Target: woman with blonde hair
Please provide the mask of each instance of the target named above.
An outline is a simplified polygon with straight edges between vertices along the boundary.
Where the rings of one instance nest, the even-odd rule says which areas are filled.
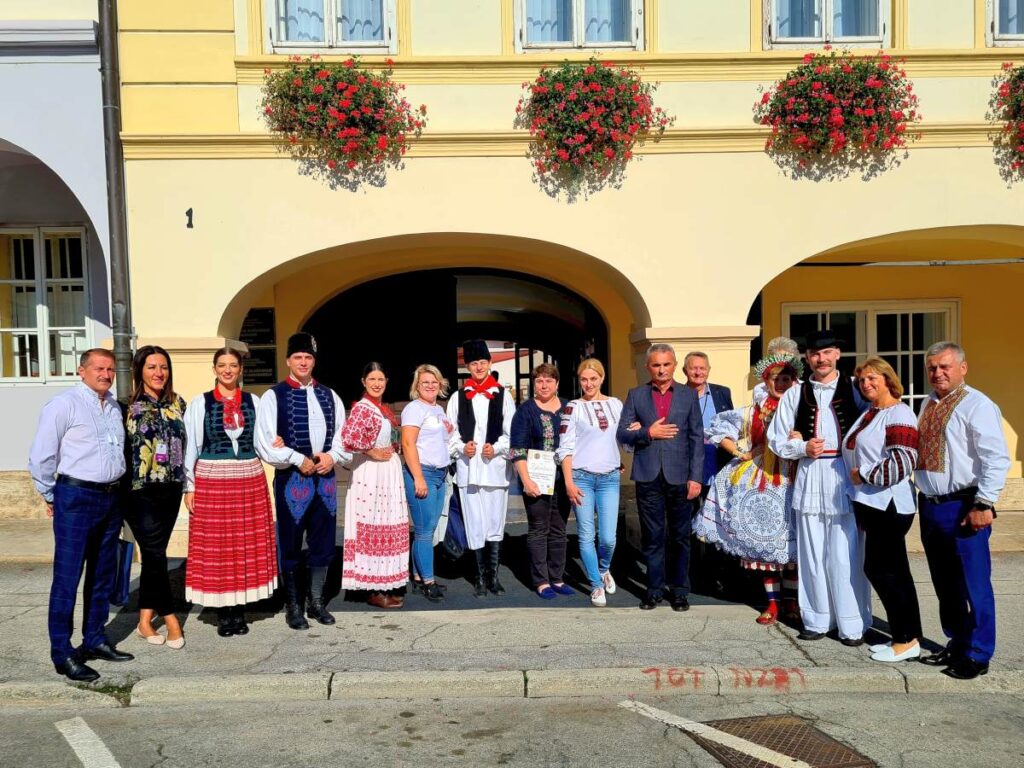
[[[409,394],[411,401],[401,412],[401,443],[405,460],[404,471],[405,493],[414,529],[413,558],[415,585],[429,601],[437,602],[443,599],[444,586],[435,581],[433,567],[433,537],[442,513],[446,494],[445,487],[449,461],[448,443],[454,428],[445,411],[436,401],[448,395],[448,382],[435,365],[423,364],[416,368]]]
[[[843,457],[853,483],[848,492],[853,504],[858,526],[864,533],[864,572],[885,607],[892,638],[892,643],[872,646],[872,660],[889,663],[919,658],[922,630],[919,606],[906,550],[905,537],[913,522],[916,504],[911,478],[917,462],[918,436],[917,419],[911,408],[900,400],[904,390],[892,366],[880,357],[870,357],[854,369],[856,382],[869,407],[852,426],[842,445]]]

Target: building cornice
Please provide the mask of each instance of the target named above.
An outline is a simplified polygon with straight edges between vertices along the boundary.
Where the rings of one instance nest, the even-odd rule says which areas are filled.
[[[69,20],[65,21],[0,21],[0,56],[36,55],[52,53],[77,55],[98,53],[96,23],[89,20]]]

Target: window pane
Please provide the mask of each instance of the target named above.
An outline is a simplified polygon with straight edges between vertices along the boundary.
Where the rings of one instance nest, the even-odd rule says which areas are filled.
[[[553,42],[572,42],[572,0],[528,0],[527,5],[526,31],[528,43]]]
[[[822,0],[776,0],[775,38],[819,38],[823,37],[822,24]]]
[[[928,312],[915,315],[920,318],[921,328],[915,330],[915,348],[926,351],[929,346],[946,339],[946,328],[947,312]]]
[[[789,322],[789,337],[796,341],[800,348],[804,348],[808,335],[813,332],[819,330],[819,317],[818,313],[795,313],[790,315]]]
[[[879,0],[834,0],[833,11],[833,36],[838,37],[880,37],[879,12]]]
[[[882,314],[876,316],[876,349],[881,352],[897,350],[897,316],[894,314]]]
[[[1019,35],[1024,34],[1024,0],[999,0],[998,13],[998,30],[999,34],[1006,34]]]
[[[85,293],[84,286],[71,284],[55,284],[48,282],[46,289],[46,298],[48,310],[48,323],[50,327],[85,326]]]
[[[74,234],[47,234],[44,243],[44,253],[46,261],[45,274],[48,279],[84,279],[81,236]]]
[[[87,348],[85,333],[83,329],[82,331],[62,331],[49,334],[50,354],[50,363],[49,370],[51,376],[69,376],[76,373],[80,356]]]
[[[842,348],[844,352],[861,352],[864,350],[856,349],[857,340],[857,313],[853,312],[834,312],[829,314],[828,329],[832,330],[839,339],[843,343]]]
[[[290,42],[324,42],[324,0],[278,0],[280,11],[280,25],[282,40]]]
[[[586,0],[585,9],[585,39],[586,43],[603,42],[627,42],[631,40],[630,29],[630,0]]]
[[[36,293],[34,284],[0,283],[0,328],[17,329],[37,328]]]
[[[0,377],[31,378],[40,377],[39,356],[39,339],[37,334],[31,333],[9,332],[0,332]]]
[[[340,5],[342,14],[338,21],[338,32],[341,40],[350,41],[384,41],[384,17],[383,0],[343,0]]]

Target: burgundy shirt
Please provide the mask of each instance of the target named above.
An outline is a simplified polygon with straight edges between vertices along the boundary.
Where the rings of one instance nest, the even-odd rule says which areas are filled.
[[[670,384],[666,391],[662,394],[655,383],[651,381],[651,385],[653,404],[658,418],[664,418],[667,420],[673,399],[674,389],[674,382]]]

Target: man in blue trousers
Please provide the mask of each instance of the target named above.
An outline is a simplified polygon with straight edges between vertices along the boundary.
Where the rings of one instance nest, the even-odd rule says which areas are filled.
[[[48,621],[52,661],[57,672],[74,681],[91,682],[100,674],[83,662],[94,659],[118,662],[134,659],[132,655],[118,651],[104,635],[117,563],[117,545],[123,520],[118,501],[118,481],[125,471],[124,445],[125,437],[121,410],[110,390],[115,376],[115,356],[106,349],[91,349],[81,355],[78,373],[82,381],[72,389],[52,398],[43,409],[29,459],[29,471],[53,521],[55,548]],[[84,569],[82,645],[76,653],[71,644],[76,593]]]
[[[926,370],[933,392],[923,405],[919,420],[919,458],[915,478],[919,491],[921,536],[940,608],[940,622],[949,644],[940,652],[921,659],[924,664],[946,667],[945,674],[956,679],[972,679],[987,673],[996,638],[995,601],[992,587],[989,543],[996,502],[1004,485],[1010,462],[999,409],[988,397],[965,383],[967,364],[964,349],[952,342],[940,342],[927,349]]]

